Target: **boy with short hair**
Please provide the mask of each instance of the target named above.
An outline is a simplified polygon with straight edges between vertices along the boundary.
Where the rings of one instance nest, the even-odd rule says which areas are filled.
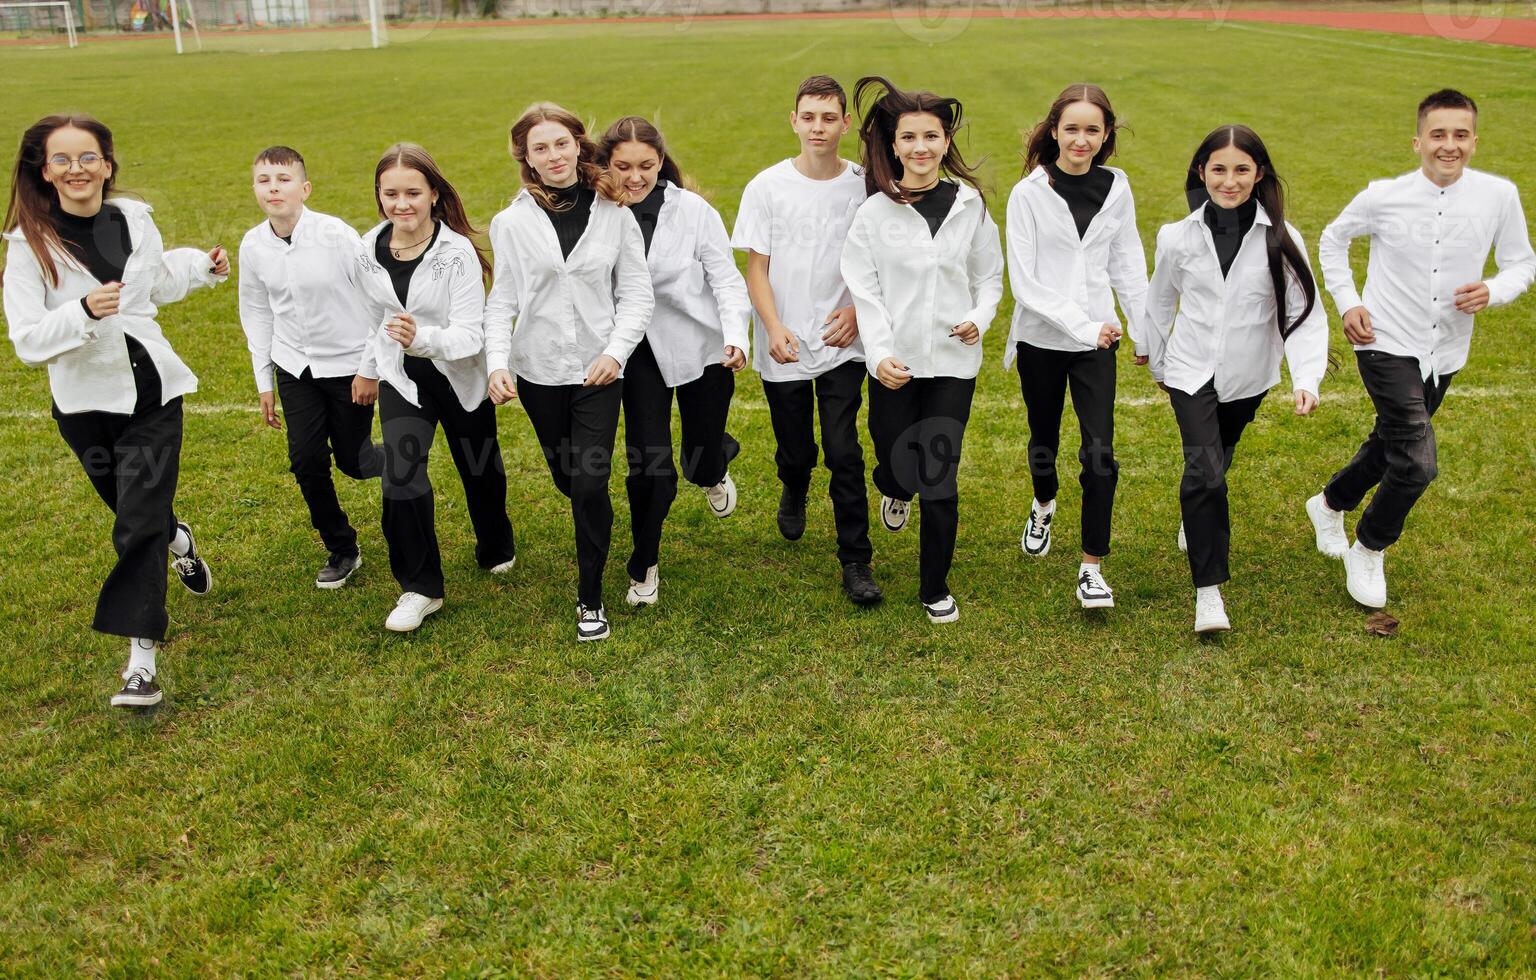
[[[858,419],[866,373],[852,298],[840,274],[841,251],[853,216],[866,197],[862,169],[838,156],[839,141],[850,127],[846,92],[833,78],[818,74],[799,85],[790,122],[800,144],[800,153],[759,173],[745,188],[732,239],[733,247],[748,252],[747,285],[755,313],[754,366],[762,378],[777,444],[776,461],[782,489],[777,519],[782,536],[793,542],[804,534],[808,488],[818,455],[815,428],[818,417],[830,485],[844,592],[857,605],[873,605],[883,597],[871,571],[872,549],[868,533],[868,503]]]
[[[253,191],[267,219],[245,234],[239,249],[239,311],[249,346],[263,420],[273,429],[284,429],[275,407],[274,382],[284,410],[290,466],[329,557],[314,582],[319,589],[339,589],[362,562],[355,532],[340,505],[331,476],[331,455],[342,473],[357,480],[377,478],[383,470],[383,451],[370,439],[379,383],[364,360],[372,325],[354,280],[361,238],[345,221],[304,207],[312,189],[301,154],[289,147],[273,146],[258,154],[253,164]]]

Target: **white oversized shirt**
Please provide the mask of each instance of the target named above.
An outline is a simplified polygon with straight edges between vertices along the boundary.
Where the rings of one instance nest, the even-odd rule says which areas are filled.
[[[228,277],[214,276],[208,254],[192,247],[165,251],[148,204],[126,198],[113,198],[102,206],[120,208],[127,220],[132,250],[125,265],[118,313],[93,321],[79,301],[102,283],[67,253],[53,255],[61,281],[51,286],[20,230],[5,232],[8,248],[3,283],[5,320],[18,357],[29,366],[47,366],[52,396],[60,411],[67,414],[94,411],[131,415],[136,407],[137,388],[124,335],[139,341],[150,357],[161,380],[162,404],[197,390],[197,379],[173,349],[155,319],[158,307],[180,300],[192,290],[222,282]]]
[[[273,364],[297,378],[307,369],[316,378],[350,377],[358,372],[374,323],[357,284],[362,271],[356,257],[362,242],[357,232],[342,219],[303,208],[288,242],[277,236],[267,220],[247,231],[238,252],[239,312],[251,355],[252,368],[258,392],[273,391]]]
[[[594,199],[585,230],[567,258],[563,256],[553,223],[526,187],[491,221],[490,236],[494,252],[494,282],[485,308],[487,371],[505,370],[540,385],[581,385],[593,360],[606,353],[623,366],[644,335],[653,311],[654,299],[642,233],[631,211],[599,195]]]
[[[384,325],[403,310],[388,270],[375,259],[378,235],[391,233],[387,220],[364,235],[356,258],[363,273],[358,284],[371,316],[372,332],[359,373],[387,382],[413,405],[420,405],[415,383],[405,372],[405,356],[426,357],[449,382],[465,411],[477,409],[487,396],[487,376],[483,346],[483,317],[485,298],[480,266],[471,241],[440,222],[436,239],[426,250],[411,275],[404,311],[415,319],[416,332],[410,348],[404,348],[384,331]]]
[[[1340,314],[1363,304],[1370,313],[1376,341],[1355,348],[1418,358],[1422,378],[1438,377],[1459,370],[1467,361],[1475,317],[1455,309],[1455,289],[1482,281],[1489,250],[1493,249],[1499,273],[1487,281],[1490,308],[1508,304],[1526,290],[1536,276],[1536,264],[1516,186],[1504,178],[1467,168],[1456,182],[1442,189],[1420,171],[1369,183],[1324,231],[1319,242],[1319,260],[1328,289]],[[1364,299],[1356,290],[1348,256],[1351,239],[1371,236]]]
[[[1037,167],[1013,187],[1007,206],[1007,250],[1009,274],[1015,301],[1010,334],[1004,352],[1004,368],[1012,366],[1019,341],[1048,350],[1081,351],[1096,349],[1102,323],[1120,323],[1114,304],[1117,296],[1133,341],[1139,333],[1147,288],[1147,268],[1128,177],[1118,168],[1106,167],[1114,179],[1105,201],[1081,237],[1067,202],[1052,188],[1046,168]],[[1146,343],[1136,341],[1136,354],[1146,354]]]
[[[842,251],[840,271],[854,299],[868,369],[873,376],[884,359],[895,356],[918,378],[975,378],[983,360],[982,343],[969,345],[949,334],[954,327],[969,320],[984,335],[994,318],[1003,292],[1004,261],[999,231],[978,191],[960,182],[953,203],[935,235],[916,208],[896,202],[883,193],[869,197],[857,211]]]
[[[829,180],[815,180],[799,173],[792,160],[783,160],[755,176],[745,188],[731,239],[734,248],[769,256],[768,276],[780,322],[795,336],[799,346],[798,361],[781,365],[770,357],[766,325],[754,310],[755,368],[765,381],[777,382],[812,379],[851,360],[865,358],[861,339],[844,348],[830,347],[821,338],[827,329],[826,320],[834,311],[854,302],[841,276],[840,255],[853,216],[867,196],[862,169],[845,160],[841,174]]]
[[[719,213],[700,195],[670,183],[662,189],[664,195],[647,257],[654,292],[655,308],[646,334],[665,383],[672,388],[700,378],[707,366],[719,363],[728,345],[750,352],[748,325],[750,306],[745,280],[735,264],[730,241]]]
[[[1258,395],[1279,383],[1282,353],[1289,366],[1294,388],[1316,394],[1327,365],[1327,319],[1320,300],[1283,342],[1277,327],[1275,292],[1269,270],[1265,237],[1272,221],[1261,205],[1224,278],[1211,233],[1203,218],[1206,203],[1184,219],[1163,226],[1158,233],[1155,266],[1149,285],[1142,339],[1146,344],[1153,378],[1191,396],[1212,379],[1219,401],[1227,402]],[[1286,314],[1293,322],[1306,302],[1301,285],[1286,268]],[[1288,223],[1286,229],[1304,258],[1308,255],[1300,233]]]

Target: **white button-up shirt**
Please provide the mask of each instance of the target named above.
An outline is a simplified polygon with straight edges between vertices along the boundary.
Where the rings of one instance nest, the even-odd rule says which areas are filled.
[[[315,378],[349,377],[357,373],[374,322],[358,288],[360,236],[347,222],[335,217],[303,208],[288,242],[277,236],[267,220],[247,231],[238,252],[239,309],[242,327],[246,334],[258,393],[273,391],[273,364],[298,378],[307,368]]]
[[[1369,183],[1322,233],[1318,255],[1327,286],[1341,315],[1363,304],[1370,314],[1376,341],[1355,348],[1418,358],[1422,378],[1438,377],[1458,370],[1466,364],[1475,317],[1455,309],[1455,289],[1482,281],[1489,250],[1493,249],[1499,273],[1487,281],[1490,308],[1510,303],[1529,287],[1536,276],[1536,264],[1516,186],[1506,179],[1468,168],[1456,182],[1442,189],[1420,171]],[[1371,236],[1364,299],[1356,290],[1348,256],[1351,239]]]
[[[161,380],[162,404],[197,390],[197,379],[174,351],[155,319],[158,307],[180,300],[191,290],[225,281],[214,274],[207,253],[191,247],[165,251],[148,204],[126,198],[114,198],[102,206],[120,208],[127,220],[132,249],[124,269],[118,314],[92,321],[79,301],[102,283],[68,254],[54,254],[60,283],[51,286],[20,230],[5,233],[8,244],[3,293],[4,311],[10,338],[20,359],[30,366],[47,366],[53,399],[64,414],[97,411],[128,415],[133,413],[138,395],[124,335],[134,338],[145,348]]]
[[[471,241],[440,222],[436,238],[412,272],[404,311],[416,321],[416,334],[409,348],[402,348],[382,327],[402,309],[389,272],[375,258],[376,241],[381,234],[389,234],[390,222],[383,222],[364,235],[356,258],[363,273],[359,286],[373,326],[358,374],[387,382],[413,405],[420,405],[415,383],[405,372],[405,356],[426,357],[446,377],[466,412],[476,409],[487,398],[487,376],[483,346],[483,317],[485,298],[481,269]]]
[[[949,334],[956,325],[972,321],[983,335],[990,326],[1003,293],[1004,260],[999,231],[978,191],[960,182],[954,201],[935,235],[924,218],[913,206],[898,203],[883,193],[870,196],[856,212],[841,253],[841,272],[854,300],[869,373],[874,376],[882,360],[895,356],[918,378],[975,378],[983,360],[982,343],[970,345]]]
[[[735,265],[731,244],[720,214],[700,195],[670,183],[666,186],[647,258],[654,292],[655,308],[646,334],[665,383],[672,388],[700,378],[707,366],[720,362],[728,345],[750,353],[748,326],[751,306],[744,277]]]
[[[1126,324],[1139,331],[1147,288],[1147,269],[1128,178],[1118,168],[1106,167],[1114,179],[1103,205],[1080,237],[1068,203],[1052,188],[1046,168],[1038,167],[1014,186],[1007,207],[1007,246],[1009,275],[1015,302],[1010,334],[1004,353],[1004,368],[1011,367],[1019,341],[1040,348],[1063,351],[1096,350],[1102,323],[1120,323],[1115,310],[1115,297],[1126,314]],[[1136,354],[1146,354],[1146,344],[1136,342]]]
[[[490,235],[495,260],[493,285],[485,308],[487,371],[505,370],[540,385],[581,385],[592,362],[605,353],[623,366],[644,335],[653,311],[654,299],[642,233],[631,211],[599,195],[592,204],[586,228],[568,257],[563,256],[554,225],[525,187],[491,222]]]
[[[1258,206],[1254,223],[1241,243],[1227,275],[1223,277],[1211,232],[1203,219],[1205,203],[1186,218],[1163,226],[1158,233],[1155,266],[1149,285],[1142,339],[1148,349],[1149,367],[1155,379],[1192,396],[1212,379],[1220,402],[1234,401],[1263,393],[1279,382],[1282,353],[1289,366],[1293,388],[1317,394],[1327,363],[1327,319],[1320,299],[1283,342],[1277,327],[1275,291],[1269,270],[1265,237],[1271,222],[1265,208]],[[1287,267],[1286,315],[1294,321],[1306,302],[1303,289]],[[1286,230],[1304,258],[1308,255],[1300,233],[1287,223]]]

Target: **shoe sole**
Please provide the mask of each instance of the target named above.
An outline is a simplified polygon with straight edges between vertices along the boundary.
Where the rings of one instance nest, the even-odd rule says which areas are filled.
[[[1355,602],[1364,607],[1372,609],[1382,609],[1387,604],[1385,598],[1377,602],[1374,598],[1370,599],[1364,598],[1346,583],[1346,588],[1350,596]]]
[[[152,696],[136,695],[113,695],[110,702],[112,707],[126,707],[130,708],[151,707],[160,704],[163,700],[163,692],[158,692]]]
[[[1218,623],[1210,623],[1195,626],[1195,632],[1199,634],[1204,634],[1231,631],[1230,622],[1222,622]]]
[[[931,624],[943,624],[955,622],[959,619],[959,613],[957,609],[949,613],[937,616],[928,612],[928,618]]]
[[[604,640],[610,637],[611,629],[604,629],[603,632],[595,634],[585,634],[578,632],[577,638],[579,642],[590,642]]]
[[[737,501],[732,500],[727,507],[723,509],[717,508],[706,494],[706,502],[714,516],[719,519],[724,519],[733,515],[736,509]]]
[[[1026,556],[1033,557],[1044,557],[1048,555],[1050,551],[1051,545],[1049,539],[1040,551],[1034,551],[1029,548],[1021,538],[1021,549]]]
[[[505,563],[505,567],[488,568],[486,571],[494,575],[503,575],[510,574],[515,568],[517,557],[515,555]]]
[[[1319,527],[1318,518],[1313,511],[1312,497],[1305,504],[1306,513],[1314,529],[1315,545],[1318,552],[1328,557],[1342,560],[1347,549],[1347,544],[1341,547],[1337,546],[1331,549],[1324,544],[1324,531]]]
[[[899,525],[893,525],[887,522],[882,517],[882,525],[889,533],[898,533],[903,532],[906,526],[906,521]]]
[[[792,531],[784,527],[783,523],[779,522],[778,528],[782,537],[789,541],[798,541],[803,535],[804,531],[803,527],[798,530]]]
[[[1111,608],[1115,605],[1113,597],[1097,598],[1088,598],[1083,596],[1082,593],[1078,593],[1078,598],[1083,609],[1107,608]]]
[[[437,599],[425,609],[416,623],[408,626],[393,626],[386,622],[386,629],[394,632],[401,633],[411,632],[420,627],[427,617],[441,609],[443,603],[441,599]]]
[[[317,588],[324,590],[334,590],[343,587],[354,573],[361,567],[362,561],[360,554],[352,568],[345,577],[333,582],[323,582],[316,580],[315,584]]]
[[[637,593],[632,590],[626,596],[626,600],[627,604],[633,607],[649,606],[657,604],[659,596],[655,591],[649,594]]]
[[[878,605],[883,599],[883,593],[865,597],[863,596],[857,596],[844,590],[846,596],[852,604],[862,607],[867,607]]]

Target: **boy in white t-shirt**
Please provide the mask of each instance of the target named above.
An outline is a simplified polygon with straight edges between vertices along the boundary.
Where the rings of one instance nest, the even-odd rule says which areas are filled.
[[[850,223],[866,196],[861,169],[838,156],[839,141],[850,127],[846,92],[833,78],[818,74],[800,83],[790,123],[800,142],[800,155],[769,167],[751,180],[745,189],[732,238],[733,247],[748,252],[747,283],[754,311],[754,368],[761,374],[777,444],[776,465],[783,486],[777,519],[783,537],[795,541],[804,533],[809,485],[817,457],[815,428],[818,415],[830,484],[844,591],[855,604],[872,605],[883,597],[871,571],[872,549],[868,533],[868,501],[858,423],[866,373],[853,302],[839,271],[842,248]]]

